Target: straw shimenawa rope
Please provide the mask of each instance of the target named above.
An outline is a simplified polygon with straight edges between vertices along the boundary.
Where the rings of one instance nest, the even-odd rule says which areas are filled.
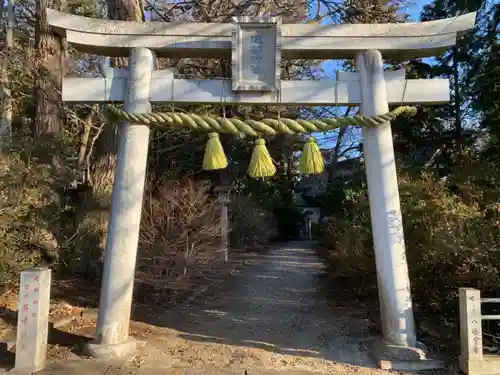
[[[107,108],[109,115],[117,119],[159,127],[185,127],[198,131],[209,132],[209,138],[205,151],[203,166],[204,170],[211,170],[224,169],[229,165],[219,138],[219,133],[230,134],[238,136],[248,136],[257,137],[248,170],[248,174],[255,178],[270,177],[276,173],[276,167],[262,137],[283,134],[303,134],[329,131],[344,125],[349,125],[369,127],[376,127],[401,115],[413,116],[416,112],[415,107],[401,106],[388,113],[377,116],[348,116],[340,118],[330,118],[318,120],[288,119],[287,118],[254,120],[250,119],[229,118],[210,115],[199,115],[192,113],[160,112],[146,113],[130,113],[110,104]],[[310,137],[305,143],[299,162],[300,172],[305,175],[322,173],[324,169],[324,161],[320,150],[314,138]]]
[[[107,109],[109,114],[118,119],[152,126],[175,127],[187,127],[193,130],[199,131],[220,133],[236,135],[245,135],[254,137],[265,136],[274,136],[280,134],[303,134],[329,131],[344,125],[350,125],[366,127],[376,127],[401,115],[412,116],[416,113],[416,107],[401,106],[385,114],[376,116],[347,116],[339,118],[312,119],[312,120],[279,118],[279,120],[269,118],[260,120],[229,118],[211,115],[200,115],[192,113],[162,112],[140,113],[130,113],[112,105],[108,105]]]

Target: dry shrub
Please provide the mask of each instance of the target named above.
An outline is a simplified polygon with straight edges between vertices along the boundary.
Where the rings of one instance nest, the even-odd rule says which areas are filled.
[[[274,213],[270,210],[265,208],[248,196],[239,194],[231,196],[231,203],[229,208],[230,220],[230,227],[231,245],[237,247],[254,248],[277,237],[278,231],[277,222]]]
[[[440,182],[429,176],[424,176],[420,179],[402,179],[403,218],[405,223],[405,230],[408,258],[414,294],[418,304],[425,310],[448,314],[453,318],[457,318],[458,287],[476,287],[487,293],[491,291],[500,292],[498,285],[500,257],[500,233],[498,225],[498,214],[496,219],[488,214],[492,207],[484,207],[477,202],[466,202],[462,196],[450,192],[444,182]]]
[[[478,287],[485,293],[500,294],[498,280],[500,275],[500,205],[496,202],[480,202],[472,200],[470,195],[465,198],[455,191],[451,192],[448,184],[430,175],[423,175],[415,179],[401,172],[399,182],[401,196],[407,255],[410,270],[413,296],[417,306],[424,311],[437,312],[449,319],[457,319],[458,287]],[[371,236],[367,194],[365,188],[353,191],[345,205],[350,207],[342,214],[329,218],[322,228],[322,244],[328,248],[327,256],[332,272],[356,279],[369,279],[371,283],[376,284],[375,264]]]
[[[39,143],[34,149],[34,141],[29,137],[23,136],[21,140],[15,138],[9,156],[1,156],[0,167],[0,284],[4,284],[17,281],[19,271],[40,262],[39,245],[49,250],[57,251],[65,247],[65,233],[60,224],[65,221],[66,211],[66,206],[61,193],[64,189],[64,183],[69,180],[68,171],[63,154],[64,150],[54,150],[54,144]],[[40,155],[46,160],[42,161]]]
[[[220,208],[217,202],[209,195],[209,185],[186,178],[182,180],[163,180],[155,184],[150,183],[146,192],[142,217],[137,266],[137,275],[138,287],[145,293],[149,294],[148,298],[164,300],[167,292],[178,294],[191,288],[199,277],[207,270],[221,262],[219,216]]]

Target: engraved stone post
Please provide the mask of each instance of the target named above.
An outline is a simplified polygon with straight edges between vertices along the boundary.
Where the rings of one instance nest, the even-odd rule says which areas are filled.
[[[472,360],[483,360],[482,332],[481,307],[481,299],[479,290],[471,288],[459,288],[459,302],[461,346],[461,351],[460,362]]]
[[[21,274],[18,318],[15,363],[15,369],[24,371],[29,373],[41,370],[45,366],[48,337],[48,323],[50,303],[51,270],[47,268],[33,268],[35,269],[24,270]]]

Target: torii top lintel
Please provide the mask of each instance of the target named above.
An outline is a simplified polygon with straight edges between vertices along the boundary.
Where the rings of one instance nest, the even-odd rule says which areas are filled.
[[[448,48],[455,45],[458,35],[474,28],[476,11],[461,16],[429,22],[392,24],[355,24],[337,25],[281,24],[281,51],[284,59],[334,59],[353,58],[360,51],[371,49],[378,49],[385,58],[407,59],[427,57],[438,55]],[[66,36],[68,42],[80,51],[107,56],[128,56],[130,48],[143,47],[153,50],[161,57],[190,58],[231,57],[231,32],[234,26],[229,23],[222,24],[216,23],[149,22],[145,23],[96,19],[68,14],[48,9],[48,22],[54,31]]]

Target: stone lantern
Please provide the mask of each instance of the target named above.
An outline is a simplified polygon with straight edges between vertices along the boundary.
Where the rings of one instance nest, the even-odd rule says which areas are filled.
[[[221,251],[223,255],[224,261],[228,261],[229,230],[228,207],[230,200],[230,192],[231,186],[226,184],[215,187],[214,190],[218,197],[219,202],[221,206],[220,218],[221,242]]]

